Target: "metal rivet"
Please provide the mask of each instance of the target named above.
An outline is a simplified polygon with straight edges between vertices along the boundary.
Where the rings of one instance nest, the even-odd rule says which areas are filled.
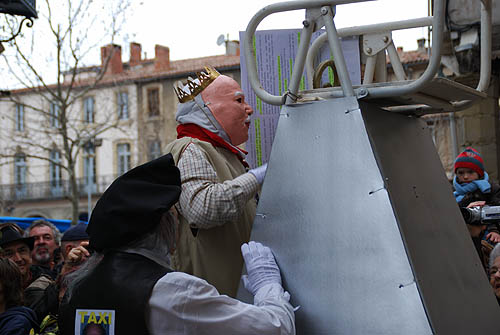
[[[386,43],[389,41],[389,37],[388,36],[384,36],[383,38],[383,42]]]
[[[322,7],[321,10],[321,14],[326,15],[328,12],[327,8]]]
[[[304,20],[302,23],[304,27],[309,27],[310,23],[308,20]]]
[[[372,48],[368,47],[365,49],[365,51],[367,54],[371,54],[372,52]]]

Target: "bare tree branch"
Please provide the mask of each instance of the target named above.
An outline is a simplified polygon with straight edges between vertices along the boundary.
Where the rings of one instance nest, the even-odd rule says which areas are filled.
[[[12,63],[11,58],[3,57],[10,73],[26,90],[13,92],[9,98],[0,100],[0,104],[11,104],[12,108],[0,109],[1,115],[12,126],[18,122],[16,114],[16,104],[23,107],[24,130],[21,134],[13,129],[2,133],[10,139],[10,149],[0,153],[1,164],[9,164],[21,152],[27,157],[59,167],[67,173],[71,187],[69,198],[72,204],[73,222],[77,223],[78,213],[79,191],[77,185],[77,162],[81,157],[82,150],[88,141],[107,134],[110,130],[115,129],[127,134],[126,130],[121,128],[115,109],[94,111],[93,122],[86,125],[81,116],[81,101],[88,93],[97,89],[105,77],[113,55],[110,51],[96,68],[96,74],[87,72],[86,78],[81,76],[81,70],[87,56],[106,40],[112,45],[122,29],[126,13],[130,6],[130,1],[111,1],[101,2],[82,0],[68,0],[64,3],[59,2],[57,9],[61,6],[65,9],[59,12],[50,0],[44,0],[43,9],[39,14],[39,21],[43,20],[46,30],[45,36],[53,42],[44,46],[45,56],[51,71],[48,77],[46,67],[42,67],[36,57],[40,52],[36,52],[34,33],[29,46],[14,40],[10,45],[14,48],[16,63]],[[103,29],[94,39],[92,32],[101,20]],[[55,159],[50,155],[55,149],[61,153],[61,159]],[[101,13],[103,8],[110,8],[109,12]],[[95,15],[98,11],[103,16]],[[113,106],[113,102],[106,105]]]

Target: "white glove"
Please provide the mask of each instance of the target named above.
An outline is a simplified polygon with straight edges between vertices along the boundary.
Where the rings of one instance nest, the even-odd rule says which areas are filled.
[[[254,175],[256,178],[259,184],[261,184],[263,183],[267,168],[267,163],[264,164],[256,168],[249,170],[248,172]]]
[[[242,277],[245,288],[254,295],[262,287],[268,284],[275,283],[281,284],[281,279],[280,272],[270,248],[267,247],[258,242],[250,241],[248,244],[244,243],[241,247],[242,254],[244,259],[247,271],[247,275]]]

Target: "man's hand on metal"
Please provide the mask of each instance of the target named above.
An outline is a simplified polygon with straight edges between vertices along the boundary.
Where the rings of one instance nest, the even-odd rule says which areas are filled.
[[[248,172],[254,175],[256,178],[259,184],[261,184],[263,183],[267,168],[267,163],[264,164],[256,168],[249,170]]]
[[[242,254],[244,259],[247,271],[247,275],[243,276],[243,282],[246,289],[254,295],[259,289],[268,284],[276,283],[281,285],[281,278],[280,271],[270,248],[267,247],[258,242],[250,241],[248,244],[244,243],[241,247]]]

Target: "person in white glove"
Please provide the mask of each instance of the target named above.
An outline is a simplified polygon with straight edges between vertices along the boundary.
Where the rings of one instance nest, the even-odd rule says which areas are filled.
[[[180,172],[173,164],[172,155],[167,155],[133,169],[117,179],[106,191],[96,204],[87,230],[94,253],[90,255],[84,251],[78,255],[77,259],[84,255],[90,256],[85,266],[71,274],[70,285],[62,302],[58,322],[62,334],[80,334],[85,324],[92,324],[92,315],[104,320],[111,334],[196,335],[230,334],[235,335],[295,335],[294,309],[289,302],[290,295],[282,289],[279,269],[269,248],[255,242],[237,246],[239,255],[241,246],[248,272],[246,285],[254,295],[254,304],[244,303],[221,293],[210,283],[200,278],[178,271],[173,271],[170,262],[170,256],[177,245],[177,217],[169,210],[178,200],[181,190]],[[123,197],[124,193],[131,196]]]
[[[281,279],[280,272],[273,255],[270,249],[257,242],[251,241],[247,244],[243,244],[241,248],[247,271],[247,274],[242,277],[245,288],[255,296],[259,289],[270,284],[277,284],[281,286]]]
[[[215,288],[204,280],[181,272],[173,272],[166,275],[158,281],[153,290],[149,303],[150,310],[148,319],[152,334],[170,334],[199,335],[203,334],[260,335],[295,335],[295,321],[294,310],[289,301],[291,296],[281,287],[281,278],[279,268],[270,249],[257,242],[251,241],[242,245],[241,249],[247,271],[247,275],[243,277],[244,285],[247,290],[254,295],[254,304],[248,304],[219,293]]]

